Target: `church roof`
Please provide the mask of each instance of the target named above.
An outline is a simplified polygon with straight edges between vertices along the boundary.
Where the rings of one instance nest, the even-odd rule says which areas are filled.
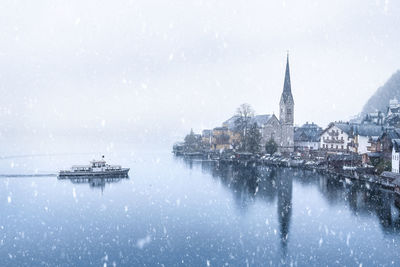
[[[250,122],[250,124],[252,124],[256,123],[259,128],[260,126],[260,128],[264,125],[268,123],[268,121],[274,116],[270,114],[266,114],[264,115],[258,115],[251,117]],[[235,124],[236,120],[240,117],[238,115],[234,115],[229,119],[224,122],[223,121],[223,126],[224,126],[231,130],[235,130],[236,126]]]
[[[258,127],[261,127],[267,123],[271,119],[272,115],[271,114],[267,114],[265,115],[257,115],[252,118],[251,123],[256,123]]]
[[[350,135],[352,134],[352,126],[348,123],[334,123],[334,125],[344,132]]]
[[[281,101],[285,102],[285,103],[289,100],[291,100],[293,103],[293,98],[291,90],[290,72],[289,67],[289,56],[287,55],[286,71],[285,73],[284,86],[283,91],[281,97]]]

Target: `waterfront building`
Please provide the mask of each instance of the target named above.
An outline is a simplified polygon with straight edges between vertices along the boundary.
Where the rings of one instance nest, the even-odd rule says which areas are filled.
[[[352,152],[354,144],[354,138],[352,134],[352,128],[350,124],[341,122],[337,122],[333,123],[330,123],[326,129],[321,133],[320,142],[320,149],[326,152],[331,153],[335,153]]]
[[[294,130],[294,145],[295,151],[303,151],[318,150],[320,146],[320,139],[323,129],[317,125],[313,123],[308,124],[310,123],[307,122],[307,123],[300,127],[295,127]]]
[[[376,139],[382,135],[385,128],[381,126],[369,124],[359,124],[344,122],[336,122],[332,123],[322,132],[321,137],[320,145],[322,150],[329,152],[339,153],[344,152],[350,152],[360,154],[364,154],[369,152],[368,149],[371,145],[371,140]]]
[[[393,142],[392,157],[392,172],[395,173],[399,173],[400,167],[400,139],[393,139],[392,142]]]
[[[352,125],[353,134],[354,138],[354,147],[353,151],[356,153],[361,154],[367,153],[370,146],[370,145],[369,141],[374,139],[376,140],[383,134],[384,130],[385,129],[381,126],[377,125],[373,125],[355,124],[356,125]]]

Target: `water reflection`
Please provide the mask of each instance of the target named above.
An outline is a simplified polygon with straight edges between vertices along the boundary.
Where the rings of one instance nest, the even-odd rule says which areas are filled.
[[[205,161],[189,159],[182,159],[185,165],[192,169],[195,166],[199,166],[203,172],[211,174],[213,178],[218,179],[232,192],[236,205],[241,212],[245,214],[249,207],[253,203],[258,199],[269,203],[277,203],[277,217],[279,224],[280,241],[283,257],[286,253],[287,247],[290,238],[290,225],[292,214],[293,182],[297,183],[304,187],[312,186],[317,188],[321,195],[331,207],[338,205],[346,206],[354,216],[375,216],[379,221],[382,231],[387,234],[390,233],[400,234],[400,211],[399,213],[400,202],[399,197],[391,192],[386,191],[375,185],[362,182],[358,182],[346,180],[340,180],[319,174],[315,172],[296,169],[269,167],[264,166],[225,164],[209,161]]]
[[[108,177],[98,177],[84,176],[82,177],[61,178],[59,177],[56,179],[61,180],[68,180],[72,183],[75,184],[89,184],[90,188],[95,189],[99,189],[103,192],[106,185],[107,184],[119,183],[120,181],[129,179],[129,176]]]
[[[279,176],[277,189],[278,193],[278,218],[280,229],[280,235],[281,245],[286,253],[287,242],[289,233],[290,222],[292,211],[292,189],[293,183],[292,176],[289,174],[285,175],[285,169],[283,169],[283,175]]]

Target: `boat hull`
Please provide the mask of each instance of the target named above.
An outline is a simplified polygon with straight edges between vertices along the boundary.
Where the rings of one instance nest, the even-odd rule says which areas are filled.
[[[60,171],[57,178],[62,179],[78,178],[89,177],[94,177],[115,178],[120,178],[128,177],[129,168],[123,168],[119,170],[114,170],[98,172],[80,171]]]

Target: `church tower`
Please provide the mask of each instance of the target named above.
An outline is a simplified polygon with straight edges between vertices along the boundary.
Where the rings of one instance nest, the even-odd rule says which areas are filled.
[[[294,103],[293,96],[291,90],[291,86],[289,66],[289,55],[287,55],[286,69],[283,90],[280,101],[280,116],[279,118],[281,126],[281,135],[280,148],[280,152],[294,152]]]

